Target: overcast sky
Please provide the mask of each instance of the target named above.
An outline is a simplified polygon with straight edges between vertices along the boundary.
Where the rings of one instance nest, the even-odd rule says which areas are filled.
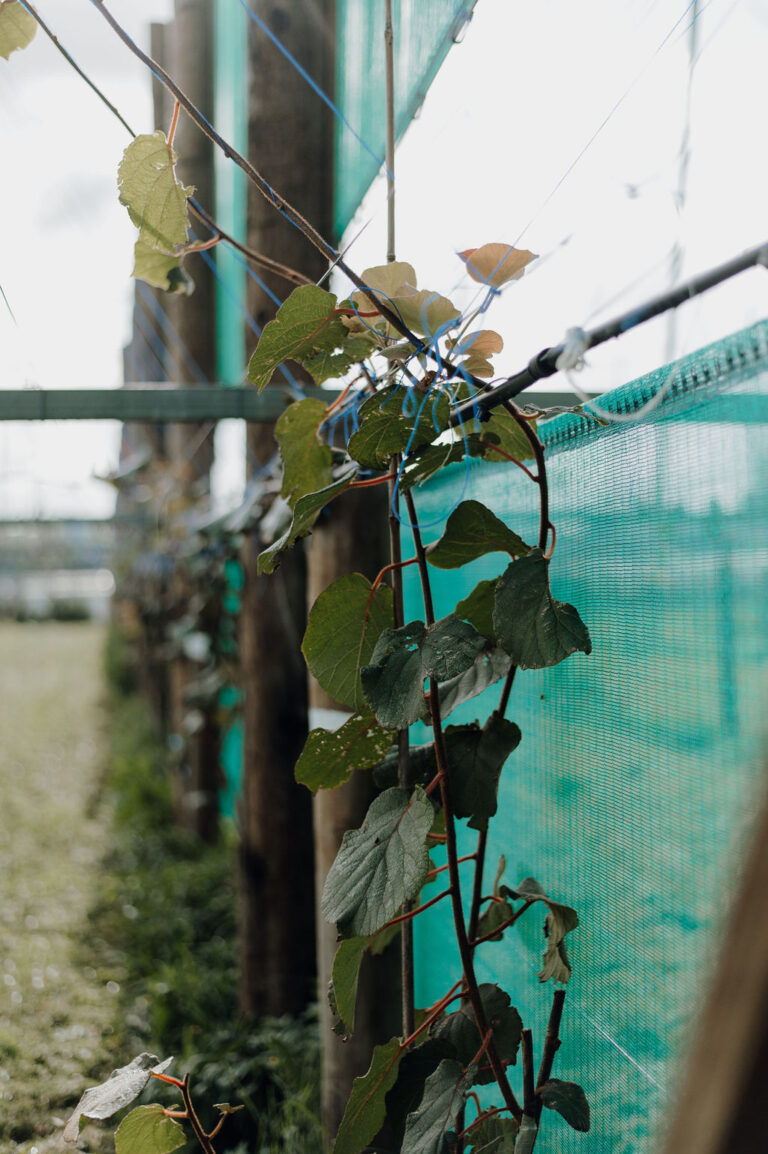
[[[690,14],[687,0],[592,0],[586,7],[567,0],[478,0],[472,25],[450,56],[397,155],[398,256],[415,264],[421,283],[465,303],[470,297],[455,252],[490,241],[518,242],[542,255],[538,263],[493,308],[486,323],[504,334],[505,350],[496,360],[500,371],[514,371],[541,347],[558,342],[570,325],[595,323],[668,286],[669,253],[675,241],[684,245],[684,275],[691,275],[766,239],[764,115],[768,102],[768,6],[764,0],[702,0],[690,107],[691,159],[685,205],[677,204],[680,146],[685,122]],[[115,173],[128,135],[40,34],[33,46],[0,63],[0,220],[0,280],[16,319],[0,304],[0,387],[114,387],[121,382],[121,350],[129,334],[133,229],[117,199]],[[69,424],[0,426],[0,516],[110,513],[113,494],[89,475],[115,466],[116,425]],[[103,87],[137,132],[153,130],[148,76],[87,0],[39,0],[38,9],[89,74]],[[757,269],[679,311],[675,348],[679,355],[768,314],[768,274]],[[594,353],[581,379],[588,389],[619,384],[666,359],[667,321]],[[374,188],[349,233],[371,221],[348,255],[357,270],[385,259],[382,189]],[[145,44],[147,24],[171,16],[171,0],[112,0],[111,10]],[[618,103],[607,123],[558,189],[561,177]]]

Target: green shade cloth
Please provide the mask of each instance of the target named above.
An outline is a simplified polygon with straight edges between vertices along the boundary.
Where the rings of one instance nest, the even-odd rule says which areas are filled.
[[[337,0],[336,105],[349,124],[336,121],[334,227],[336,238],[341,236],[384,161],[386,136],[385,27],[385,0]],[[471,15],[473,0],[393,0],[395,120],[396,138],[400,138],[417,112],[449,49]]]
[[[484,893],[490,891],[498,857],[506,854],[508,885],[534,875],[554,898],[577,907],[582,925],[567,939],[575,973],[567,989],[563,1035],[553,1074],[583,1084],[594,1112],[591,1133],[578,1135],[549,1110],[537,1149],[542,1154],[649,1154],[655,1142],[694,1012],[702,1000],[752,821],[764,793],[768,692],[768,322],[763,322],[607,395],[600,403],[616,412],[634,412],[666,381],[665,401],[640,423],[603,426],[566,414],[543,425],[557,544],[550,570],[554,596],[575,604],[591,631],[595,652],[575,655],[553,669],[518,673],[507,714],[524,733],[502,774],[499,815],[492,824]],[[502,982],[533,1032],[539,1054],[553,987],[539,985],[543,914],[534,909],[503,941],[478,948],[479,977]],[[537,537],[536,488],[513,466],[474,463],[465,495],[485,502],[529,542]],[[440,904],[416,921],[418,1005],[429,1005],[457,978],[447,908]],[[480,579],[500,573],[507,561],[497,554],[456,572],[432,571],[438,616],[446,614]],[[420,518],[430,520],[448,512],[465,485],[462,467],[415,493]],[[499,685],[451,714],[451,722],[485,718],[498,701]],[[423,615],[412,573],[408,569],[406,621]],[[476,835],[463,829],[460,850],[471,853]]]

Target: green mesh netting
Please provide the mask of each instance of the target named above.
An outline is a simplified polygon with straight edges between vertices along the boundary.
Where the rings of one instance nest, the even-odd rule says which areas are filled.
[[[385,68],[384,45],[385,9],[384,0],[337,0],[336,15],[337,29],[335,99],[341,112],[368,148],[341,122],[336,122],[334,223],[336,237],[341,236],[382,164],[385,156]],[[395,54],[396,134],[399,139],[418,110],[455,37],[471,14],[475,0],[392,0]]]
[[[765,772],[768,674],[768,320],[683,360],[671,379],[666,367],[609,395],[601,403],[617,412],[635,411],[665,380],[674,384],[662,406],[640,425],[601,427],[575,415],[556,418],[544,427],[558,544],[551,564],[554,596],[575,604],[591,630],[595,652],[570,658],[551,670],[518,674],[507,716],[521,724],[523,740],[502,774],[500,815],[492,826],[487,893],[499,853],[506,854],[508,884],[533,874],[553,896],[577,907],[583,924],[569,939],[575,974],[567,990],[563,1046],[556,1059],[555,1076],[583,1083],[593,1108],[590,1134],[575,1134],[556,1114],[546,1111],[540,1154],[636,1154],[651,1151],[680,1064],[676,1063],[704,988]],[[536,982],[542,947],[542,917],[535,917],[518,933],[478,949],[480,978],[501,980],[532,1027],[539,1052],[552,991]],[[483,465],[472,469],[466,493],[490,506],[527,540],[536,539],[536,494],[518,469]],[[455,980],[457,970],[444,911],[438,906],[417,923],[418,1004],[429,1005]],[[432,570],[438,615],[445,614],[481,578],[498,574],[507,562],[488,558],[456,573]],[[419,516],[429,521],[448,511],[465,485],[461,468],[417,494]],[[469,702],[450,718],[461,722],[486,717],[499,695],[494,686],[483,702]],[[410,618],[422,615],[413,580],[409,577]]]

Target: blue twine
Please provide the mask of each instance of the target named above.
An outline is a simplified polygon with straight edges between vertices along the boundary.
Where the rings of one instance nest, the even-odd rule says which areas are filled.
[[[160,299],[150,292],[146,284],[140,280],[136,280],[137,292],[150,309],[154,320],[160,324],[164,335],[170,337],[171,343],[179,350],[180,356],[176,355],[168,343],[164,342],[166,347],[179,362],[185,364],[199,383],[208,384],[208,378],[191,352],[168,315],[162,304]]]
[[[350,123],[338,107],[322,89],[272,31],[250,7],[245,0],[238,0],[252,21],[259,27],[305,81],[320,98],[377,164],[377,168],[383,164],[385,158],[376,153]],[[393,177],[387,166],[385,170],[388,177]]]

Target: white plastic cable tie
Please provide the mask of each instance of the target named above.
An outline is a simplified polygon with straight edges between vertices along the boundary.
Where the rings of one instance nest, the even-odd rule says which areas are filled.
[[[588,340],[584,329],[579,326],[567,329],[563,345],[563,349],[556,362],[556,370],[565,372],[583,369],[586,363],[584,357],[588,347]]]

